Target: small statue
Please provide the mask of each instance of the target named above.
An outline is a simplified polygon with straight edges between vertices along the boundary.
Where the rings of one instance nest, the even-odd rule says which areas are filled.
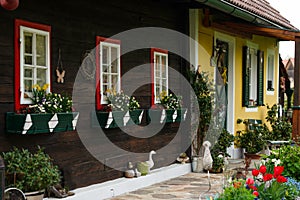
[[[209,141],[205,141],[203,144],[204,150],[203,165],[203,169],[206,170],[210,170],[212,167],[213,161],[210,151],[211,143]]]

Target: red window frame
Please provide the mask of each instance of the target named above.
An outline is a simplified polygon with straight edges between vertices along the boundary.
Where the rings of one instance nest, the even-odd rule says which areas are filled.
[[[101,104],[100,86],[100,75],[101,71],[100,64],[100,44],[101,42],[105,42],[115,44],[121,45],[121,41],[119,40],[108,38],[103,37],[99,36],[96,36],[96,96],[96,109],[99,110],[103,109],[103,108],[105,104]],[[121,58],[120,59],[120,77],[122,73],[121,61]],[[121,76],[120,78],[120,83],[121,81]],[[121,54],[119,55],[121,56]]]
[[[166,50],[158,48],[151,48],[151,92],[152,90],[151,95],[151,106],[155,105],[155,94],[154,81],[155,83],[154,79],[155,77],[154,70],[154,66],[155,62],[154,61],[155,59],[154,54],[155,52],[167,54],[168,56],[168,50]]]
[[[15,100],[15,104],[14,108],[17,113],[20,109],[27,107],[27,105],[23,104],[20,103],[21,92],[20,89],[20,39],[20,26],[25,26],[27,27],[36,29],[49,32],[49,37],[50,61],[50,72],[52,71],[51,68],[51,54],[52,56],[51,49],[51,26],[32,22],[27,21],[19,19],[15,19],[14,33],[15,37],[14,38],[15,56],[14,61],[15,59],[15,78],[14,76],[15,82],[15,88],[14,86],[15,92],[15,96],[14,94]],[[52,80],[52,73],[50,73],[50,80]]]

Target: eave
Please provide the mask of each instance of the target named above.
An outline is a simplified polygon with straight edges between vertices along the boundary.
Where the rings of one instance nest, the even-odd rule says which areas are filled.
[[[283,41],[295,41],[296,37],[300,37],[300,32],[291,31],[289,30],[272,28],[259,26],[250,24],[233,22],[225,21],[227,22],[211,22],[211,27],[217,29],[221,29],[224,31],[238,34],[239,35],[246,37],[251,37],[251,35],[259,35],[269,37],[273,37]]]

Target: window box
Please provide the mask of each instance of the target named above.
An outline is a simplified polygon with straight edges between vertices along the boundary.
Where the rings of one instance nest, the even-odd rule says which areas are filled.
[[[186,118],[187,109],[185,108],[180,109],[176,110],[172,109],[166,109],[156,110],[152,109],[148,110],[147,117],[147,122],[150,123],[167,123],[180,122],[185,120]]]
[[[71,131],[75,130],[79,114],[78,112],[64,113],[59,113],[53,114],[49,113],[33,114],[19,114],[12,112],[7,112],[6,115],[6,132],[8,133],[27,134],[50,133],[58,132]]]
[[[142,109],[135,109],[137,110],[129,111],[111,111],[109,112],[97,111],[96,114],[100,127],[105,128],[114,128],[126,126],[136,124],[141,124],[142,119],[143,111]]]

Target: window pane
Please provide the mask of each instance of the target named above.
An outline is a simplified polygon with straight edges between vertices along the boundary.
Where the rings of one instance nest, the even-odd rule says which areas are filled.
[[[24,59],[24,63],[27,64],[32,65],[33,64],[32,60],[32,56],[25,56]]]
[[[111,47],[111,72],[113,73],[117,73],[118,59],[118,49],[114,47]]]
[[[117,75],[113,75],[111,76],[112,80],[112,88],[116,90],[117,92],[118,90],[117,84],[118,82],[118,76]]]
[[[102,64],[109,64],[108,61],[108,47],[107,46],[103,46],[102,49]]]
[[[25,53],[30,54],[32,54],[32,47],[33,35],[32,33],[24,32],[24,40],[25,38],[24,46],[25,44],[24,49]]]
[[[25,80],[24,82],[24,86],[25,92],[31,92],[32,90],[32,85],[33,87],[32,80]]]
[[[28,68],[24,69],[24,77],[31,78],[33,77],[33,74],[32,69]]]
[[[36,43],[37,59],[37,65],[44,66],[46,66],[46,37],[42,35],[37,35],[36,38]]]
[[[167,76],[166,69],[166,65],[164,64],[166,63],[162,64],[161,69],[162,67],[162,73],[161,71],[162,75],[162,78],[166,78]]]
[[[42,69],[38,68],[37,71],[37,80],[41,81],[43,83],[38,85],[43,86],[46,82],[46,74],[47,70],[46,69]]]
[[[101,82],[105,83],[108,83],[108,75],[107,74],[103,74],[103,81]]]

